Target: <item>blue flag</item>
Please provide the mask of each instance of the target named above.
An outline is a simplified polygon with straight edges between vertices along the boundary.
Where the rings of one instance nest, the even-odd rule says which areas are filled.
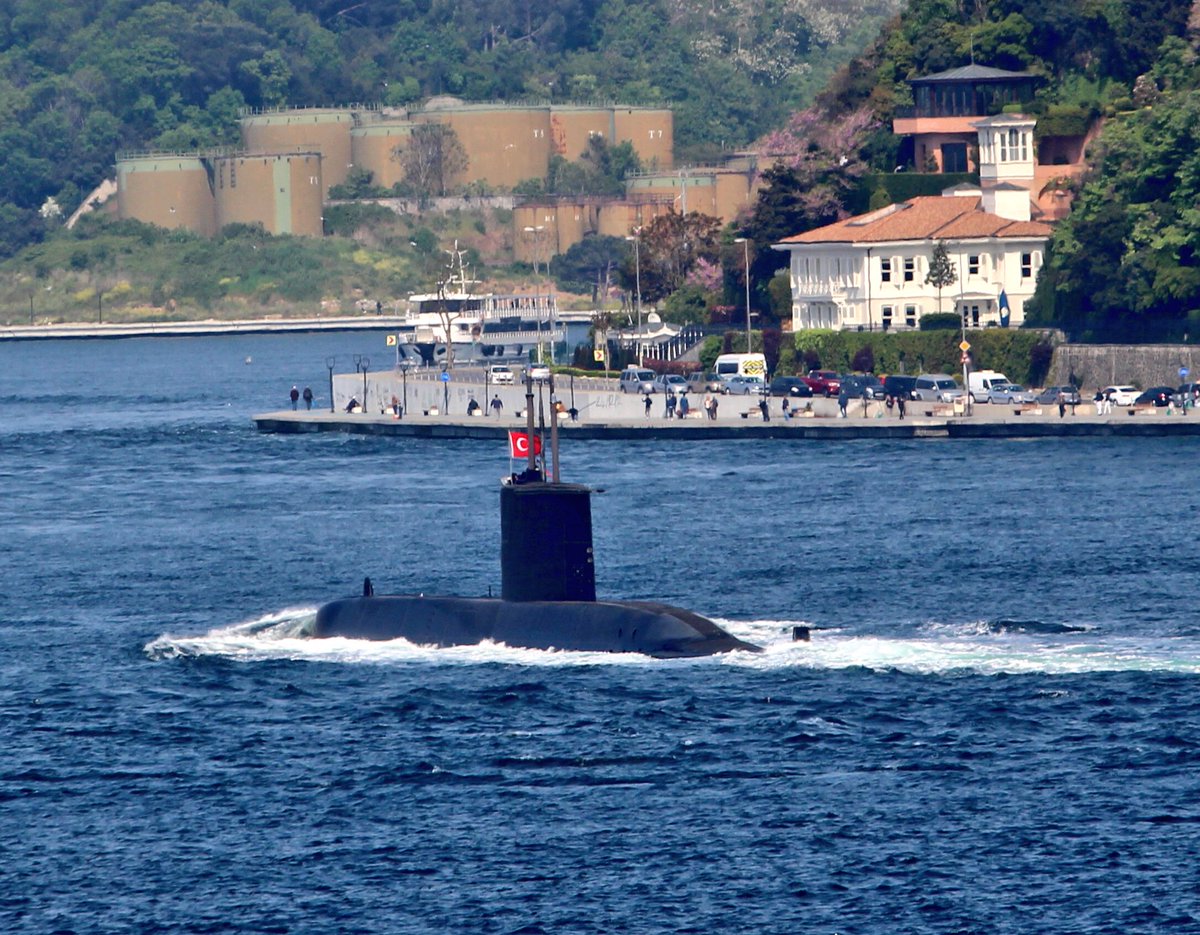
[[[999,298],[1000,321],[1001,327],[1009,327],[1011,312],[1008,298],[1005,290],[1002,288]]]

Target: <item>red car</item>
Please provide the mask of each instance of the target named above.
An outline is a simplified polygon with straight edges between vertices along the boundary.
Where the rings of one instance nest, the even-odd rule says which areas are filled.
[[[807,385],[812,389],[813,393],[829,397],[839,395],[841,382],[839,374],[833,371],[823,370],[811,370],[807,377],[802,378]]]

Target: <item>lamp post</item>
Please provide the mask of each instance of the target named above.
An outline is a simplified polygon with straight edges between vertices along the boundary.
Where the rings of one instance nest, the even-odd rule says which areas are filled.
[[[752,349],[751,342],[751,322],[750,299],[750,274],[748,250],[749,238],[736,238],[733,242],[742,244],[744,249],[745,289],[746,315],[746,333],[747,343],[746,352],[750,353]]]
[[[635,275],[636,303],[638,322],[637,344],[638,348],[638,368],[644,366],[643,360],[641,335],[642,327],[642,308],[640,288],[640,234],[641,228],[634,228],[634,236],[629,236],[624,239],[633,242],[635,250]]]
[[[534,263],[534,271],[535,279],[538,275],[538,262],[542,237],[545,230],[544,224],[534,226],[527,226],[523,228],[524,233],[531,235],[535,246],[533,259]],[[539,307],[537,311],[538,317],[538,364],[543,363],[542,326],[543,311]]]
[[[370,361],[369,357],[365,356],[361,358],[361,365],[363,381],[363,392],[362,409],[365,415],[368,411],[367,406],[367,396],[368,388],[367,377]]]
[[[336,358],[332,356],[328,356],[325,361],[328,370],[329,378],[330,406],[331,413],[335,411],[334,403],[333,380],[333,374]]]

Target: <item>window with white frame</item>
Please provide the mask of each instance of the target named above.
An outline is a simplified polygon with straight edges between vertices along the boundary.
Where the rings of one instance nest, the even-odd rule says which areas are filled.
[[[904,258],[903,275],[904,282],[911,282],[915,280],[916,263],[915,258]]]
[[[915,327],[917,318],[917,306],[913,305],[905,305],[905,323],[907,327]]]
[[[1033,254],[1026,252],[1021,254],[1021,278],[1025,279],[1031,277],[1033,272]]]
[[[980,255],[976,254],[967,256],[967,270],[968,276],[978,276],[980,273]]]
[[[892,262],[890,258],[880,258],[880,268],[881,274],[880,278],[882,283],[890,283],[892,280]]]
[[[886,330],[891,327],[893,315],[893,307],[889,305],[883,305],[881,311],[882,328]]]

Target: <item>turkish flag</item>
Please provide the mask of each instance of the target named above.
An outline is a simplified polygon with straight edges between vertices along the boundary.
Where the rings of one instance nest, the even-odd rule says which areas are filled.
[[[514,459],[521,459],[528,458],[529,452],[529,437],[526,432],[509,431],[510,451],[510,457]],[[533,449],[535,455],[540,455],[542,450],[541,439],[536,434],[533,438]]]

